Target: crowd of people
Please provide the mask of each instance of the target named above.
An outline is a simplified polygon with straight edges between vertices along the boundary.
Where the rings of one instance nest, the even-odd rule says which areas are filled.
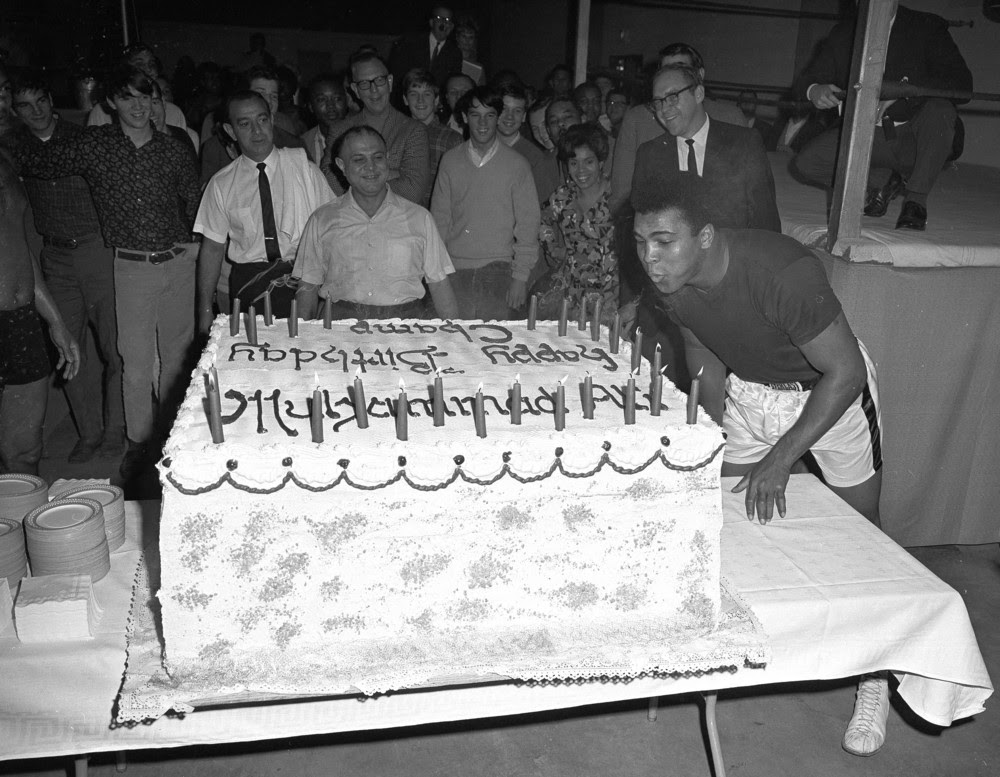
[[[756,96],[746,92],[736,105],[707,96],[705,62],[693,45],[675,42],[661,49],[648,100],[636,101],[612,74],[600,73],[574,87],[570,68],[557,64],[537,89],[512,70],[488,74],[477,58],[475,25],[457,24],[449,7],[433,7],[425,30],[401,38],[385,60],[372,45],[357,49],[342,72],[315,75],[299,93],[295,73],[277,64],[256,35],[235,79],[214,63],[180,62],[173,84],[165,78],[150,46],[130,46],[98,96],[89,82],[79,84],[87,128],[60,117],[45,79],[37,73],[0,71],[0,170],[4,251],[0,255],[0,456],[6,471],[37,472],[50,367],[43,323],[55,348],[79,438],[70,461],[120,457],[123,481],[152,465],[181,398],[197,347],[217,314],[268,306],[276,317],[288,316],[294,298],[300,316],[344,318],[431,317],[496,320],[523,318],[530,298],[542,318],[599,310],[604,324],[618,318],[628,335],[641,330],[647,357],[656,348],[678,382],[698,374],[703,405],[728,433],[723,475],[739,477],[749,519],[785,515],[785,482],[801,457],[810,451],[829,486],[877,525],[881,470],[878,392],[873,363],[849,327],[816,255],[782,233],[767,147],[789,145],[807,120],[797,111],[778,130],[756,117]],[[924,229],[928,194],[960,131],[952,98],[887,100],[873,156],[886,175],[870,187],[865,212],[882,216],[893,197],[906,193],[898,228]],[[897,9],[885,71],[912,84],[971,90],[971,76],[939,17]],[[795,86],[799,100],[829,113],[844,97],[850,21],[838,27]],[[881,747],[889,693],[884,675],[864,679],[844,747],[865,755]],[[821,124],[792,163],[803,178],[829,187],[838,127]]]

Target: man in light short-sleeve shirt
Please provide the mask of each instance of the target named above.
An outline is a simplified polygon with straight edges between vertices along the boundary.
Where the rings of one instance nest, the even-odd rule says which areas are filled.
[[[349,190],[335,201],[318,209],[307,222],[299,246],[292,275],[299,280],[297,295],[301,315],[306,319],[317,316],[320,296],[332,304],[332,318],[422,318],[428,315],[424,302],[424,279],[427,283],[438,318],[455,318],[459,310],[447,275],[455,271],[429,211],[392,192],[387,186],[388,170],[385,141],[377,131],[365,124],[348,130],[342,138],[336,162],[349,184]]]

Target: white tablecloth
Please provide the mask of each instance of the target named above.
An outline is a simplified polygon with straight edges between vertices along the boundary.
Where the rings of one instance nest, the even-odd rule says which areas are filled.
[[[530,686],[503,682],[407,692],[366,699],[351,698],[199,710],[182,718],[163,718],[148,726],[109,729],[124,667],[126,618],[141,539],[139,505],[129,505],[129,541],[115,556],[111,575],[97,584],[97,595],[105,610],[97,640],[67,646],[20,645],[9,630],[0,635],[0,759],[270,739],[330,732],[386,728],[432,722],[498,716],[700,690],[852,676],[875,669],[891,668],[900,679],[899,694],[918,715],[939,726],[979,712],[993,690],[961,597],[811,477],[794,475],[788,487],[789,515],[764,527],[746,521],[740,496],[727,493],[735,481],[724,481],[723,572],[753,609],[771,638],[773,661],[765,668],[679,679],[642,679],[629,682]],[[147,525],[157,509],[153,503],[142,505]]]

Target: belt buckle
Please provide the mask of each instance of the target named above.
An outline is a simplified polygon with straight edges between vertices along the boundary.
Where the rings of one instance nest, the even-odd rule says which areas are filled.
[[[171,258],[169,250],[168,252],[154,252],[150,253],[148,260],[150,264],[155,265],[159,265]],[[166,256],[168,258],[160,258]]]

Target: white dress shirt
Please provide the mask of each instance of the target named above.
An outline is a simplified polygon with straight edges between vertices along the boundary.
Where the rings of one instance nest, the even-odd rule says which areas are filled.
[[[703,176],[704,172],[705,155],[707,138],[710,122],[707,113],[703,126],[691,138],[694,142],[694,146],[696,161],[698,168],[697,172],[699,176]],[[679,170],[685,173],[688,169],[687,165],[689,148],[686,138],[677,135],[676,140],[677,147]]]
[[[196,218],[194,231],[220,244],[229,239],[228,259],[235,263],[266,262],[257,163],[242,155],[212,177],[203,195]],[[305,150],[300,148],[274,148],[264,162],[271,193],[281,259],[293,261],[306,222],[316,209],[334,199],[334,194],[317,166],[309,160]]]

